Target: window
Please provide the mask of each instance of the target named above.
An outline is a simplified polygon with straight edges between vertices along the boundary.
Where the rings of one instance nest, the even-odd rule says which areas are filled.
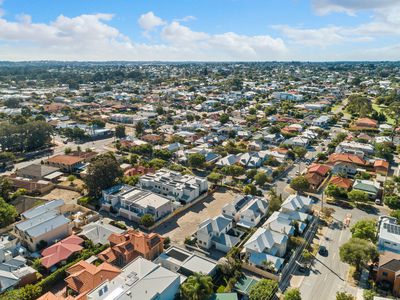
[[[386,272],[382,272],[383,277],[387,277],[388,275],[388,273]]]

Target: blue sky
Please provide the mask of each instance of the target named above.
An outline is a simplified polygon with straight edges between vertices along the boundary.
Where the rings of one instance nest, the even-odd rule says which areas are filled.
[[[179,61],[186,60],[235,61],[286,60],[318,61],[333,60],[400,60],[400,0],[394,0],[123,0],[0,0],[0,60],[164,60]]]

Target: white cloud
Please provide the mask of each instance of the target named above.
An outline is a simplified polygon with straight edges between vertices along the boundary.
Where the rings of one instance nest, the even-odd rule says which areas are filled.
[[[159,17],[155,15],[151,10],[150,12],[141,15],[138,20],[139,26],[146,31],[150,31],[157,27],[161,26],[166,24],[166,22]]]
[[[312,5],[317,14],[321,15],[325,15],[334,12],[342,12],[346,13],[350,15],[355,15],[356,12],[360,10],[368,10],[383,9],[392,7],[400,3],[398,0],[312,0]]]
[[[186,16],[182,18],[178,19],[174,19],[174,21],[183,22],[187,22],[197,20],[197,18],[195,16],[189,15],[187,16]]]
[[[0,17],[0,57],[9,60],[168,60],[278,60],[286,59],[288,51],[282,39],[266,36],[249,36],[232,33],[224,33],[216,35],[194,31],[176,21],[164,25],[160,33],[161,43],[138,43],[124,35],[116,28],[107,24],[114,16],[110,14],[95,14],[70,17],[61,15],[51,22],[47,23],[35,23],[29,15],[19,15],[14,22]],[[147,24],[147,28],[154,28]]]

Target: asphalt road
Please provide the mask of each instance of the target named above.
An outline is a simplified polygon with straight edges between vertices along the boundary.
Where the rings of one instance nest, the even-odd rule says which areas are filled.
[[[300,288],[303,300],[312,300],[317,299],[332,300],[336,299],[336,293],[339,291],[346,291],[356,296],[357,291],[357,287],[350,286],[346,281],[346,278],[349,267],[348,265],[340,261],[339,251],[339,247],[350,239],[351,235],[349,228],[343,228],[341,224],[349,213],[351,216],[350,228],[356,222],[361,219],[368,218],[378,218],[379,210],[374,213],[368,213],[358,209],[345,209],[335,206],[324,204],[325,206],[334,208],[335,211],[333,215],[335,221],[327,229],[325,234],[320,241],[320,244],[326,247],[328,251],[328,255],[324,257],[318,254],[309,272],[306,273]]]
[[[93,141],[88,142],[80,144],[77,144],[73,142],[70,142],[66,144],[63,144],[60,138],[56,138],[56,142],[57,146],[54,149],[54,153],[50,155],[51,156],[59,154],[63,154],[65,148],[69,147],[74,151],[79,145],[83,151],[87,148],[92,148],[92,150],[101,153],[108,151],[107,145],[113,142],[115,138],[111,138]],[[44,157],[39,157],[32,160],[22,162],[15,164],[13,170],[1,174],[8,175],[14,172],[18,169],[23,168],[27,166],[32,164],[39,163],[43,160],[47,159],[49,156],[42,156]]]

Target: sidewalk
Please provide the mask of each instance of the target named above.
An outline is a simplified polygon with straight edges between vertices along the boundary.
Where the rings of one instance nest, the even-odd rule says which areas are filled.
[[[368,284],[369,272],[367,269],[363,269],[360,277],[359,284],[357,291],[356,299],[359,300],[364,300],[363,294],[364,290],[368,288]]]

